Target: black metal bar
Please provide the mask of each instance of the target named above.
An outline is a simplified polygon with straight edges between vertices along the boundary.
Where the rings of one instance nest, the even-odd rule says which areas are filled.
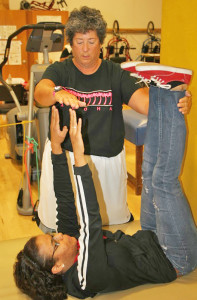
[[[20,28],[13,33],[8,37],[6,46],[5,50],[4,59],[1,63],[0,66],[0,73],[2,76],[2,69],[4,65],[5,65],[8,60],[10,49],[11,42],[13,38],[22,32],[29,29],[39,29],[50,30],[65,29],[65,25],[61,24],[63,23],[54,22],[56,23],[51,22],[47,22],[42,24],[38,23],[39,24],[33,24],[25,25]]]

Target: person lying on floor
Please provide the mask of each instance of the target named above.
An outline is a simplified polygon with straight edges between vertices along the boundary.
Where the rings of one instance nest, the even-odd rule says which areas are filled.
[[[70,109],[70,127],[69,131],[75,159],[74,172],[78,191],[77,196],[77,207],[80,223],[80,231],[78,225],[73,193],[68,193],[69,177],[67,173],[67,164],[66,157],[62,151],[61,144],[69,130],[66,126],[60,132],[58,111],[54,106],[52,110],[51,134],[52,150],[52,159],[54,171],[54,186],[58,204],[63,207],[61,212],[64,217],[64,234],[58,233],[54,235],[46,234],[32,237],[18,254],[14,267],[14,276],[17,287],[33,299],[65,299],[67,294],[80,298],[92,297],[99,293],[104,293],[126,289],[147,283],[164,283],[173,281],[179,276],[187,274],[197,267],[197,232],[186,200],[178,190],[177,184],[174,184],[174,180],[178,182],[178,171],[182,160],[178,158],[176,163],[171,152],[175,152],[175,159],[184,147],[184,133],[179,134],[183,129],[184,118],[177,108],[177,102],[184,92],[174,92],[155,87],[151,87],[150,91],[152,107],[157,105],[157,99],[161,102],[158,108],[162,108],[164,118],[159,118],[155,108],[148,125],[151,131],[153,125],[157,126],[160,121],[164,122],[167,133],[173,135],[174,141],[163,148],[162,141],[155,142],[156,161],[150,163],[154,166],[151,172],[156,168],[158,162],[166,161],[166,170],[162,174],[176,173],[176,179],[169,178],[174,185],[175,197],[172,190],[165,190],[165,183],[159,182],[161,191],[157,190],[156,179],[153,185],[156,191],[154,198],[154,205],[146,205],[145,213],[140,217],[142,225],[153,230],[140,230],[130,237],[119,230],[114,233],[102,229],[102,224],[92,176],[84,155],[84,146],[81,133],[81,119],[76,120],[76,112]],[[146,163],[143,167],[145,187],[148,189],[147,165],[148,155],[146,155]],[[174,112],[168,118],[164,108],[171,104],[169,110]],[[151,188],[143,192],[149,195],[146,200],[151,202]],[[160,210],[160,202],[164,203],[164,208]],[[175,141],[179,135],[179,142]],[[159,132],[161,138],[161,127]],[[151,218],[149,216],[149,206]]]

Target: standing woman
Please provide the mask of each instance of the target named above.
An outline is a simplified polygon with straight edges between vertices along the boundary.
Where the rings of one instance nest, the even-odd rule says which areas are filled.
[[[108,60],[103,60],[99,58],[100,54],[100,50],[106,35],[106,24],[99,10],[89,8],[84,6],[80,9],[74,9],[70,15],[66,27],[66,37],[72,48],[72,57],[69,58],[62,62],[57,62],[49,66],[35,89],[35,97],[36,101],[45,106],[50,106],[58,102],[77,110],[77,115],[82,118],[82,133],[85,150],[85,154],[91,170],[100,208],[102,221],[103,224],[120,224],[133,220],[133,217],[128,208],[127,203],[127,177],[124,146],[124,127],[122,111],[122,105],[125,103],[137,111],[144,114],[148,114],[149,99],[148,88],[140,83],[126,71],[121,69],[120,65]],[[41,223],[47,227],[46,232],[50,229],[57,231],[61,215],[56,204],[57,200],[54,193],[53,186],[53,173],[51,159],[51,146],[50,139],[47,139],[43,156],[40,189],[40,198],[38,212]],[[68,162],[73,183],[74,182],[74,176],[72,172],[72,165],[74,162],[72,146],[68,135],[62,145],[69,157]],[[185,108],[185,104],[189,101],[187,97],[183,97],[182,107],[184,112],[189,112]],[[76,193],[75,184],[73,184],[74,190]]]

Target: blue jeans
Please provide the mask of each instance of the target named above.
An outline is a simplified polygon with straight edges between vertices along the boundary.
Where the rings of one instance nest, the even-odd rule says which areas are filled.
[[[155,232],[159,240],[161,247],[166,255],[180,275],[186,274],[197,268],[197,230],[193,220],[190,208],[182,190],[178,176],[179,176],[185,148],[186,129],[184,116],[178,111],[177,104],[180,98],[184,96],[185,92],[179,91],[177,92],[155,87],[150,88],[148,123],[144,149],[143,167],[142,165],[143,177],[143,184],[141,208],[141,225],[143,230],[151,230]]]

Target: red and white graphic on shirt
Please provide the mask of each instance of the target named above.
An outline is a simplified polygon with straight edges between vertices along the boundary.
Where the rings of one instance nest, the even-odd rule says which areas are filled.
[[[80,92],[73,89],[64,88],[64,90],[77,97],[78,99],[79,100],[85,102],[87,106],[112,106],[112,91],[104,91],[86,92]]]

